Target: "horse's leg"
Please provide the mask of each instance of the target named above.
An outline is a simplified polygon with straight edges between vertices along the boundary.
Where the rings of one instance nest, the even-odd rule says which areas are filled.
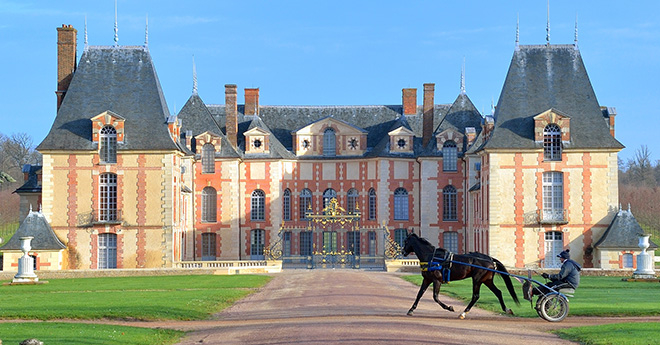
[[[463,312],[461,314],[459,317],[461,319],[465,319],[465,318],[475,303],[476,303],[480,296],[480,288],[482,283],[481,282],[474,279],[473,280],[473,289],[472,298],[470,302]]]
[[[452,312],[454,312],[454,310],[453,306],[449,306],[440,301],[438,297],[440,288],[441,286],[441,281],[436,277],[434,277],[433,284],[433,295],[434,301],[440,305],[443,309],[448,310]]]
[[[431,279],[427,279],[425,276],[418,292],[416,299],[412,306],[407,313],[407,315],[412,316],[414,311],[415,310],[417,306],[419,301],[425,292],[428,287],[431,283]]]
[[[502,293],[501,292],[495,285],[493,280],[492,279],[485,282],[483,283],[495,294],[499,301],[502,309],[505,313],[513,315],[513,311],[511,309],[507,309],[504,302]]]

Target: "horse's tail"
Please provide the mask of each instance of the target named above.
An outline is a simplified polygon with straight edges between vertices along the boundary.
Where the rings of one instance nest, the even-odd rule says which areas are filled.
[[[520,303],[512,283],[512,281],[504,265],[498,260],[494,258],[492,259],[495,263],[498,271],[506,273],[507,274],[500,274],[504,281],[506,286],[514,301],[517,305],[520,305]]]

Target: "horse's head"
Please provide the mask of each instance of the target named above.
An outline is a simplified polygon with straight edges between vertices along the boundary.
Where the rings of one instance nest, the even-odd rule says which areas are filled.
[[[402,253],[404,257],[406,257],[412,252],[414,252],[413,241],[414,241],[418,238],[416,234],[413,232],[411,232],[404,241],[404,243],[402,249]]]

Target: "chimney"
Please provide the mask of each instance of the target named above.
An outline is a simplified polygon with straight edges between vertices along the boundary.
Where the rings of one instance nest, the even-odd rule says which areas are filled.
[[[259,88],[245,88],[245,104],[244,115],[259,115]]]
[[[417,112],[417,88],[403,88],[402,91],[403,115],[415,115]]]
[[[469,148],[473,143],[476,137],[476,129],[473,127],[466,127],[465,129],[465,133],[467,140],[467,147]]]
[[[485,141],[489,140],[492,134],[493,129],[495,124],[494,117],[490,115],[486,115],[483,121],[483,128],[482,126],[483,136]]]
[[[185,144],[188,149],[192,150],[192,130],[186,130],[184,135],[185,137]]]
[[[615,137],[615,118],[617,114],[616,108],[614,107],[608,107],[604,110],[607,114],[607,116],[606,120],[608,124],[612,137]]]
[[[423,146],[427,145],[431,139],[433,132],[434,128],[434,83],[424,83],[423,114]]]
[[[58,83],[56,92],[57,98],[57,110],[59,110],[76,68],[77,54],[76,44],[77,30],[71,25],[63,25],[57,28],[58,36],[58,80],[57,78]]]
[[[237,134],[238,130],[237,107],[237,86],[234,84],[225,84],[225,103],[226,125],[226,135],[233,148],[237,148]]]

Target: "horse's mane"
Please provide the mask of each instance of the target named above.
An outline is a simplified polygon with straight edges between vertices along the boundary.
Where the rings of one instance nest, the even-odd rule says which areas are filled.
[[[436,248],[426,239],[422,237],[416,236],[421,243],[427,246],[429,246],[433,248],[434,249]]]

